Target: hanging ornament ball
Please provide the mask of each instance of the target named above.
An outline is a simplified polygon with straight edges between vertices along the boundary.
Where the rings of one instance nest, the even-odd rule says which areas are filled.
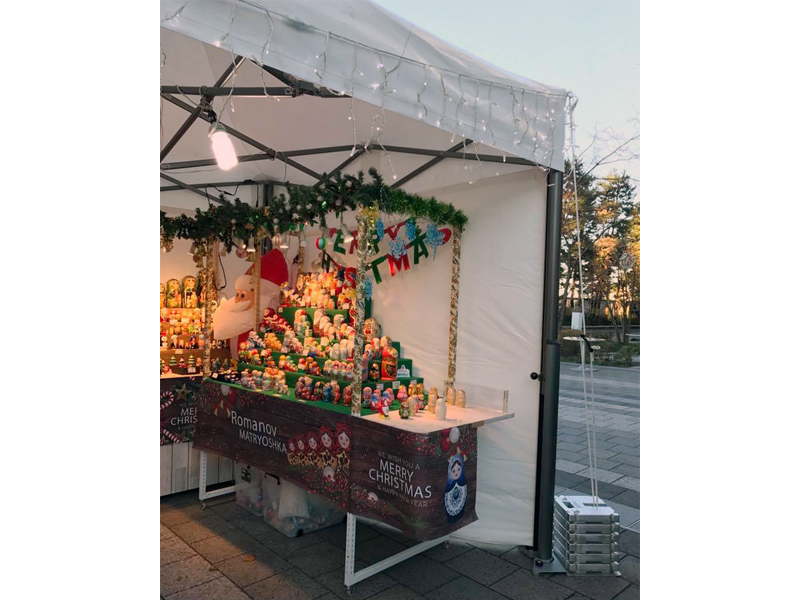
[[[320,237],[316,239],[315,244],[316,248],[320,250],[324,250],[327,245],[327,241],[324,237]]]
[[[241,259],[242,259],[246,258],[247,254],[247,253],[246,249],[239,247],[236,251],[236,256]]]
[[[327,185],[323,184],[321,185],[320,186],[320,190],[325,191],[326,187],[326,186]]]
[[[318,194],[317,199],[318,202],[322,202],[323,200],[323,196]]]
[[[274,218],[273,219],[273,224],[277,224],[279,223],[279,219],[280,218],[276,217]]]
[[[273,247],[278,247],[281,243],[281,235],[277,234],[273,236],[271,242],[272,240]]]
[[[347,180],[345,183],[345,185],[347,188],[351,188],[352,186],[352,182],[351,180]]]

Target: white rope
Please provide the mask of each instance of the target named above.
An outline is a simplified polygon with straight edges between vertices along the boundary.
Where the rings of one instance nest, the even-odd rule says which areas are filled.
[[[581,352],[581,368],[587,431],[587,448],[589,459],[590,480],[592,496],[596,506],[598,502],[598,491],[596,457],[595,406],[594,402],[593,353],[587,334],[585,317],[584,288],[582,266],[582,255],[577,182],[577,169],[575,147],[575,134],[574,111],[578,101],[571,92],[569,98],[570,136],[572,156],[573,195],[575,204],[577,248],[578,252],[579,284],[582,317],[582,329],[584,338],[581,342],[589,352],[591,381],[590,387],[591,395],[591,404],[587,392],[587,387],[585,363],[585,352]]]

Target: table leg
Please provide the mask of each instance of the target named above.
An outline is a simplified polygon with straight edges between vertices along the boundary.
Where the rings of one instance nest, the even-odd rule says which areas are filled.
[[[354,568],[355,562],[356,528],[357,517],[349,512],[347,518],[347,530],[345,564],[345,584],[349,596],[351,592],[351,586],[390,567],[429,549],[441,543],[448,543],[449,535],[444,536],[437,539],[421,542],[396,554],[356,572]]]
[[[199,492],[199,498],[202,508],[205,509],[205,500],[235,492],[236,488],[236,484],[212,491],[207,491],[207,452],[201,449],[200,454]]]

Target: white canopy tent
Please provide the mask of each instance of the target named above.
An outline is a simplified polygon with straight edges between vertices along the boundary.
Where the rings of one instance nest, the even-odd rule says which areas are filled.
[[[552,498],[555,441],[543,452],[537,431],[547,431],[541,412],[553,423],[553,406],[557,406],[558,361],[548,397],[529,373],[542,373],[543,323],[548,324],[548,298],[557,294],[557,247],[567,92],[512,75],[454,47],[366,0],[328,2],[292,1],[184,2],[161,0],[163,180],[161,210],[188,210],[209,205],[204,195],[219,196],[212,184],[253,203],[258,183],[315,185],[324,174],[338,169],[353,173],[375,165],[389,184],[452,203],[470,216],[462,242],[461,281],[457,382],[509,390],[509,408],[516,418],[480,430],[478,521],[457,532],[467,538],[487,542],[530,545],[534,537],[536,496]],[[447,371],[451,249],[445,246],[437,258],[375,286],[373,310],[389,335],[399,340],[428,385],[441,385]],[[232,135],[240,163],[230,171],[221,171],[212,156],[208,137],[209,107]],[[161,271],[179,268],[165,255]],[[537,512],[547,513],[546,499]],[[185,252],[172,252],[185,262]]]

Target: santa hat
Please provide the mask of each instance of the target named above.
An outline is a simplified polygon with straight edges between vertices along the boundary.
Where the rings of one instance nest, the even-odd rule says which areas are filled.
[[[262,282],[267,281],[278,286],[288,281],[288,270],[285,259],[282,252],[276,248],[261,256],[261,267],[260,271]],[[237,278],[234,285],[236,290],[255,291],[255,279],[253,275],[255,265],[251,265],[246,273]]]

